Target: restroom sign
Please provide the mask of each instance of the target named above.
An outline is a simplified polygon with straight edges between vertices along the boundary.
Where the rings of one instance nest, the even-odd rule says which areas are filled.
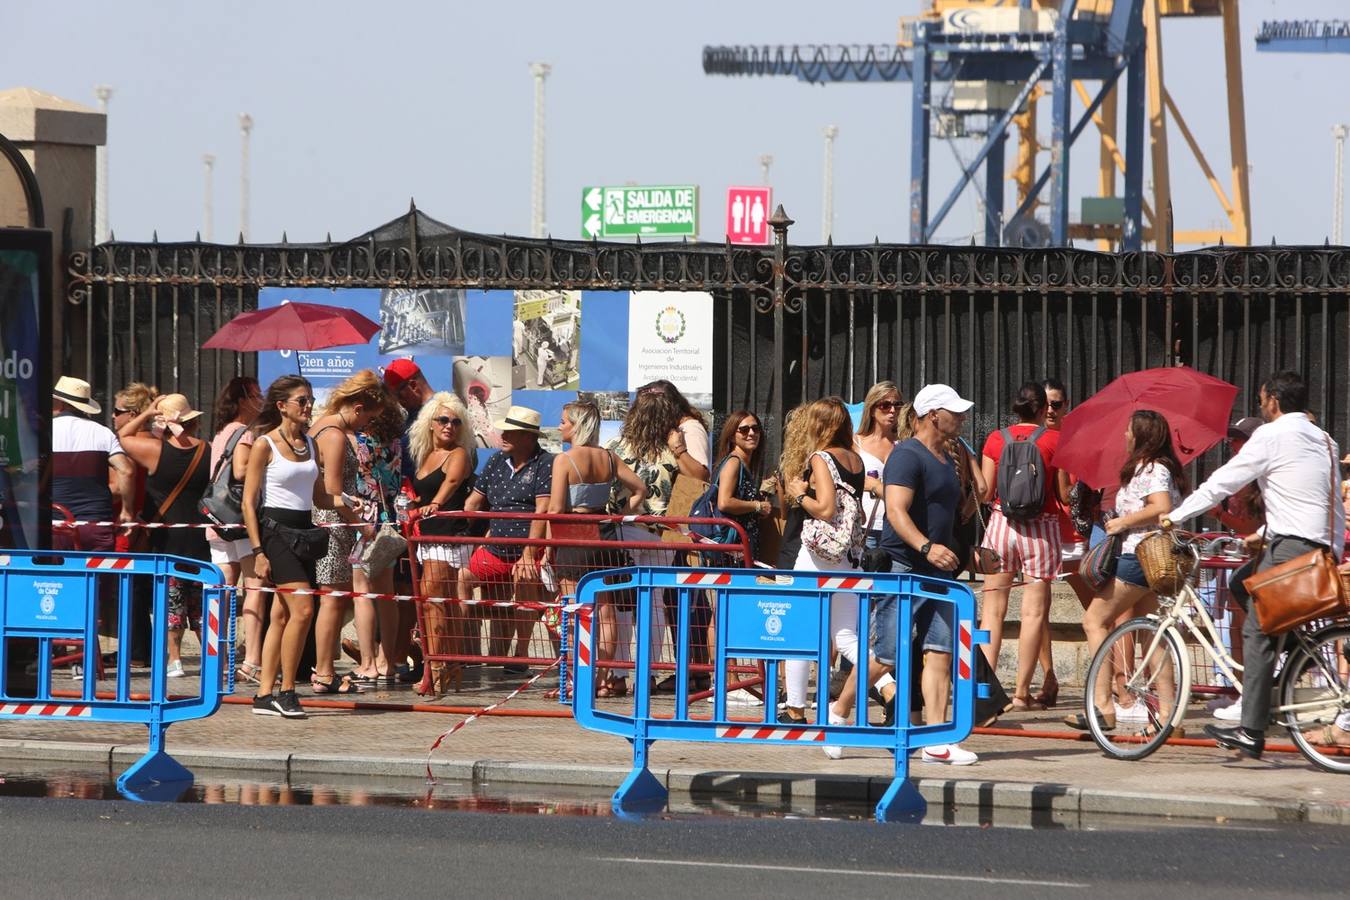
[[[726,235],[729,243],[745,245],[766,245],[770,243],[770,227],[767,220],[771,214],[772,188],[767,186],[733,187],[728,189],[727,200]]]

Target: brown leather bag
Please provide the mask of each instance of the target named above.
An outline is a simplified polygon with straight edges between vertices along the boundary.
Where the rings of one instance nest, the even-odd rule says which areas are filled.
[[[1253,607],[1260,629],[1269,636],[1282,634],[1310,621],[1343,615],[1350,611],[1336,555],[1326,549],[1317,549],[1249,577],[1242,582],[1252,598]],[[1337,462],[1328,436],[1327,445],[1331,461],[1331,493],[1328,513],[1329,530],[1334,541],[1334,504],[1341,502],[1336,476]]]

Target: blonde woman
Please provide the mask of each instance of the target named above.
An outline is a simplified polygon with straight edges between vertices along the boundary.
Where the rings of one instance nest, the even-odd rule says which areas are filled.
[[[151,648],[151,611],[153,586],[148,579],[131,579],[130,656],[132,670],[148,668]],[[145,509],[146,468],[132,461],[130,465],[134,472],[129,479],[131,505],[123,511],[122,482],[129,478],[114,467],[109,469],[109,486],[113,501],[113,518],[117,518],[124,512],[129,520],[154,511]],[[114,395],[112,430],[116,433],[126,424],[152,405],[159,396],[158,389],[140,382],[130,382]],[[149,532],[144,529],[118,529],[114,546],[117,553],[149,550]]]
[[[779,557],[780,568],[815,571],[852,571],[857,564],[846,556],[835,563],[822,558],[802,542],[802,530],[808,518],[829,521],[836,516],[842,502],[841,492],[846,491],[861,505],[866,473],[861,455],[853,449],[854,438],[849,411],[840,397],[827,397],[797,408],[789,418],[780,465],[788,509]],[[858,599],[856,594],[840,592],[832,595],[830,613],[831,634],[841,655],[856,666],[858,647]],[[810,664],[805,661],[790,661],[786,664],[787,702],[780,721],[791,724],[805,723],[806,691]],[[842,717],[830,712],[831,724],[845,723],[847,710]]]
[[[883,524],[877,505],[881,503],[883,491],[881,478],[885,462],[897,440],[902,411],[908,408],[898,387],[894,382],[887,380],[873,385],[867,392],[854,445],[864,464],[866,474],[862,513],[865,525],[870,527],[866,544],[870,548],[878,545]]]
[[[414,536],[435,538],[467,535],[469,522],[463,519],[436,518],[436,513],[462,510],[474,485],[473,468],[474,436],[464,404],[451,392],[438,392],[422,407],[409,432],[410,453],[416,470],[410,480],[418,510]],[[427,597],[460,598],[460,572],[467,567],[472,547],[466,543],[442,543],[426,542],[415,545],[420,572],[419,593]],[[466,633],[461,619],[463,607],[446,603],[424,603],[422,607],[427,655],[452,653],[452,641],[459,643]],[[444,663],[432,660],[418,693],[438,696],[446,692],[459,669],[449,669]]]
[[[358,491],[359,464],[356,435],[365,430],[380,412],[387,396],[383,383],[375,372],[367,369],[359,371],[341,383],[329,396],[324,410],[318,413],[307,434],[315,446],[325,494],[336,496],[355,496]],[[321,595],[315,623],[316,660],[311,685],[315,693],[355,693],[361,685],[378,679],[354,677],[338,678],[335,668],[339,637],[350,598]],[[352,587],[352,555],[357,535],[356,527],[329,528],[328,552],[317,562],[316,575],[322,591],[350,591]],[[351,508],[341,506],[333,510],[314,509],[314,524],[357,526],[367,535],[374,533]],[[392,683],[393,674],[391,670],[387,676]]]
[[[627,491],[626,514],[640,514],[647,497],[647,487],[628,465],[617,458],[614,451],[599,447],[600,414],[595,402],[579,399],[563,406],[560,427],[562,441],[571,447],[554,458],[549,513],[604,513],[611,493],[616,488]],[[564,596],[574,595],[577,580],[587,571],[626,565],[628,557],[622,550],[568,547],[551,549],[551,562]],[[613,659],[617,630],[615,603],[601,600],[595,609],[599,625],[598,660]],[[629,690],[625,677],[609,678],[603,669],[596,672],[597,697],[625,696]],[[615,530],[609,526],[600,535],[612,539]],[[567,530],[550,526],[551,533]]]

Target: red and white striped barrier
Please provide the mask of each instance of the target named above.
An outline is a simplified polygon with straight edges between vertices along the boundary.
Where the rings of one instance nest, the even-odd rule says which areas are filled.
[[[63,717],[72,717],[87,718],[92,716],[92,708],[86,705],[56,704],[40,703],[14,703],[0,704],[0,715]]]
[[[213,599],[209,605],[205,618],[205,639],[204,643],[205,653],[209,656],[216,656],[218,652],[218,646],[220,642],[219,623],[219,599]]]
[[[166,523],[133,521],[129,522],[83,520],[63,520],[53,520],[53,528],[104,527],[132,529],[136,528],[149,529],[174,529],[243,528],[243,525],[218,526],[212,523]],[[335,523],[313,523],[313,527],[332,528],[359,528],[368,526],[372,523],[352,523],[339,522]]]
[[[593,607],[588,605],[576,607],[579,624],[579,635],[577,647],[577,665],[581,667],[589,667],[591,663],[591,627]]]
[[[86,569],[112,570],[122,570],[134,567],[134,560],[128,557],[92,557],[86,560]]]
[[[958,674],[961,679],[968,680],[972,677],[972,627],[970,622],[962,620],[959,624],[958,651]]]
[[[823,590],[871,590],[873,586],[873,579],[869,577],[843,576],[818,576],[817,587]]]
[[[808,742],[822,742],[826,740],[825,732],[818,728],[800,728],[751,725],[747,726],[717,726],[716,731],[717,738],[755,740],[782,740]]]
[[[683,585],[696,585],[701,586],[724,585],[731,584],[731,575],[727,572],[688,571],[679,573],[676,577],[676,583]]]
[[[245,591],[258,591],[264,593],[285,593],[295,596],[312,596],[319,597],[328,596],[353,599],[390,601],[410,601],[442,604],[453,603],[471,607],[512,608],[536,611],[565,608],[562,602],[548,602],[478,599],[474,598],[434,597],[412,594],[408,595],[321,589],[316,588],[283,591],[275,587],[266,586],[256,587],[242,587],[226,585],[210,585],[217,588],[232,588]]]

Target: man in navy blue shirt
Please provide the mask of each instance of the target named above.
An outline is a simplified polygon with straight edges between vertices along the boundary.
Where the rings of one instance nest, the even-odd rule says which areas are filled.
[[[497,512],[546,513],[551,493],[553,456],[539,445],[541,413],[521,406],[512,406],[505,417],[493,423],[500,436],[501,449],[487,461],[464,508],[469,511],[493,510]],[[506,584],[512,584],[516,602],[535,602],[541,598],[538,545],[486,544],[476,548],[469,562],[470,575],[499,595]],[[542,519],[493,519],[488,537],[516,539],[545,537],[547,522]],[[539,612],[517,610],[514,620],[515,658],[529,657],[529,641]],[[499,657],[506,657],[511,639],[494,620],[488,654]],[[523,664],[506,665],[507,672],[525,672]]]
[[[891,556],[892,570],[948,578],[960,565],[950,545],[962,496],[956,461],[947,451],[948,442],[958,437],[973,402],[962,398],[950,386],[934,383],[917,392],[913,405],[916,418],[915,436],[893,447],[883,470],[885,518],[880,546]],[[914,605],[913,622],[924,656],[922,684],[926,724],[946,723],[954,643],[950,608],[947,604],[919,601]],[[876,602],[872,665],[892,670],[896,661],[896,601],[891,597]],[[954,744],[926,747],[921,754],[925,762],[967,766],[977,761],[977,755]]]

